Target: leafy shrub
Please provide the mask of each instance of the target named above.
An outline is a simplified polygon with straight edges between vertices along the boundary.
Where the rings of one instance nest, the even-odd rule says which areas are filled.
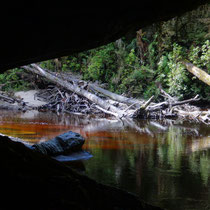
[[[202,46],[196,46],[192,45],[189,49],[183,47],[175,43],[173,45],[173,50],[166,56],[162,56],[158,64],[158,76],[156,81],[158,81],[165,85],[169,93],[180,98],[189,97],[195,96],[197,94],[206,99],[210,99],[210,87],[206,85],[186,70],[186,68],[181,61],[187,59],[191,61],[195,65],[202,68],[208,72],[209,72],[209,63],[210,47],[208,39]]]
[[[20,76],[23,72],[23,70],[21,69],[19,69],[15,68],[17,69],[12,69],[2,74],[0,74],[0,85],[2,90],[5,91],[13,91],[26,90],[30,87],[30,83],[29,83],[21,78]]]
[[[183,98],[188,88],[187,83],[189,80],[187,74],[188,76],[188,72],[185,69],[185,67],[181,62],[183,58],[184,53],[183,48],[179,45],[175,43],[173,46],[173,51],[168,54],[168,60],[169,58],[168,66],[170,70],[170,71],[168,74],[168,92],[171,94],[180,98]]]
[[[96,81],[96,80],[103,81],[103,82],[108,80],[112,77],[113,73],[115,70],[114,47],[113,43],[109,44],[109,45],[101,47],[97,49],[93,50],[90,51],[90,57],[89,55],[87,70],[86,68],[83,72],[84,76],[83,74],[84,79]]]
[[[70,71],[82,74],[83,78],[87,80],[98,81],[106,84],[109,89],[114,92],[127,94],[131,96],[148,98],[153,95],[158,99],[159,91],[156,84],[161,85],[164,89],[172,95],[181,98],[187,98],[195,96],[197,94],[206,99],[210,100],[210,87],[206,85],[186,70],[181,61],[187,59],[195,65],[201,68],[210,74],[210,44],[208,38],[210,34],[208,30],[209,18],[209,6],[204,5],[196,10],[179,17],[176,17],[166,22],[161,22],[142,29],[142,33],[136,38],[129,40],[122,38],[117,41],[101,47],[83,52],[60,58],[59,59],[62,64],[62,71],[66,72]],[[12,71],[8,75],[4,74],[0,76],[0,82],[4,84],[3,88],[8,89],[15,89],[28,87],[26,83]],[[54,60],[41,62],[42,67],[55,71],[56,65]]]

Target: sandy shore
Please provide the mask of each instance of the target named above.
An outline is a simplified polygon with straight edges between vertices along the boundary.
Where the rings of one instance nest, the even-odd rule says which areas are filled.
[[[39,100],[35,100],[37,99],[33,96],[39,91],[35,90],[30,90],[28,91],[19,91],[15,93],[15,96],[18,97],[23,98],[23,101],[27,103],[27,105],[34,107],[40,106],[45,104],[47,103]]]

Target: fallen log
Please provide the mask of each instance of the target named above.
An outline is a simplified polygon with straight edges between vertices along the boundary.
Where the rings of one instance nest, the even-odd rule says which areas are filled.
[[[145,119],[152,118],[158,119],[161,118],[173,118],[179,116],[179,112],[174,110],[173,107],[179,106],[179,110],[184,107],[180,105],[186,104],[197,101],[199,100],[198,94],[196,97],[186,100],[182,101],[177,101],[177,99],[172,97],[163,90],[160,92],[168,99],[165,101],[157,104],[151,103],[153,98],[152,96],[148,101],[140,104],[139,100],[132,99],[127,103],[129,101],[127,97],[122,96],[122,98],[118,95],[105,90],[94,85],[90,85],[88,89],[88,83],[84,81],[77,79],[71,79],[66,80],[66,77],[62,76],[62,79],[60,76],[53,73],[51,75],[50,71],[46,71],[36,64],[32,64],[29,66],[23,66],[22,68],[32,72],[41,76],[57,85],[62,88],[54,87],[50,90],[49,94],[44,94],[48,101],[50,101],[49,107],[53,108],[53,110],[71,113],[73,112],[87,114],[93,113],[94,114],[102,113],[114,116],[118,119],[131,118]],[[106,96],[114,98],[118,100],[119,98],[123,99],[124,103],[120,103],[111,99],[107,101],[107,97],[99,97],[95,92],[99,92]],[[94,88],[94,93],[90,92],[91,88],[90,87]],[[183,111],[189,111],[185,108],[190,106],[185,106]],[[125,103],[130,104],[129,103],[134,102],[129,106],[125,104]]]
[[[70,84],[68,81],[60,79],[61,78],[57,77],[46,71],[36,64],[31,64],[31,68],[30,66],[22,66],[22,68],[37,74],[46,78],[52,82],[59,85],[60,86],[65,88],[70,91],[75,93],[86,98],[94,103],[98,104],[100,107],[108,111],[115,113],[115,117],[120,118],[121,118],[127,115],[123,110],[121,110],[114,106],[108,103],[102,99],[86,90],[81,88],[78,86],[74,84]]]
[[[107,96],[112,99],[119,102],[134,106],[138,108],[140,107],[143,102],[139,100],[131,98],[128,98],[124,96],[116,94],[117,93],[113,93],[98,86],[94,84],[89,83],[88,86],[90,89],[98,92],[106,96]]]
[[[177,100],[171,96],[167,93],[160,87],[159,86],[160,92],[165,99],[166,97],[169,101],[173,101],[173,102]]]
[[[161,102],[152,106],[148,107],[148,109],[150,112],[155,111],[166,109],[166,108],[176,106],[185,104],[198,101],[200,100],[199,97],[199,95],[197,95],[193,98],[181,101],[170,102],[168,101]]]
[[[1,94],[0,95],[0,109],[11,110],[19,110],[24,111],[29,110],[32,108],[30,107],[21,99],[20,99],[13,97],[5,95],[5,93]]]
[[[104,117],[104,112],[103,112],[96,108],[96,104],[93,103],[85,98],[65,89],[66,88],[59,88],[56,86],[49,85],[47,89],[43,90],[42,90],[35,96],[41,100],[45,101],[47,104],[43,105],[45,106],[38,107],[38,110],[50,110],[58,112],[64,112],[72,114],[91,114],[98,115],[102,114]]]
[[[14,99],[8,96],[7,96],[0,94],[0,98],[10,103],[14,103],[16,101]]]
[[[96,92],[103,94],[103,95],[108,97],[114,100],[115,101],[129,105],[132,105],[136,107],[138,109],[143,102],[143,101],[137,99],[131,98],[126,97],[112,92],[98,86],[98,85],[88,82],[82,80],[77,78],[74,77],[76,76],[70,75],[71,76],[67,75],[67,76],[63,74],[57,74],[57,76],[55,72],[52,72],[53,75],[61,78],[62,79],[66,80],[72,83],[73,84],[77,84],[78,86],[82,86],[80,85],[83,84],[83,89],[84,87],[93,91]],[[50,73],[48,70],[46,71],[49,73]]]
[[[155,96],[153,96],[149,98],[146,102],[142,104],[140,108],[135,110],[133,114],[133,117],[136,118],[140,116],[142,117],[140,118],[145,118],[145,117],[147,114],[147,108],[150,104],[152,101],[154,97]]]
[[[0,104],[0,109],[7,110],[15,110],[13,111],[23,110],[23,107],[21,107],[17,105],[10,104],[5,102],[4,104]]]
[[[209,125],[210,123],[210,111],[188,111],[176,109],[173,111],[176,111],[180,117],[187,118],[195,120],[202,121],[204,123]]]

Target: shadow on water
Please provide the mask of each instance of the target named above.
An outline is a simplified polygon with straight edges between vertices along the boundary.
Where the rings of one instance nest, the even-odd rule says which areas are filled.
[[[20,138],[31,144],[48,140],[60,134],[70,130],[80,133],[86,138],[86,142],[83,147],[87,151],[89,151],[94,157],[84,161],[70,162],[66,163],[95,179],[103,183],[116,186],[139,195],[141,199],[158,206],[168,209],[210,209],[210,129],[207,125],[193,122],[176,120],[148,121],[120,121],[89,118],[85,118],[62,114],[58,115],[51,113],[30,112],[26,113],[13,113],[6,111],[1,111],[0,120],[0,133]]]

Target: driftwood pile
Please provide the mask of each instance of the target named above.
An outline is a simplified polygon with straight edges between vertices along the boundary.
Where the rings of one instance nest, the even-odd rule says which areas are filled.
[[[161,95],[166,99],[162,102],[158,103],[152,103],[153,96],[147,101],[137,100],[139,99],[128,98],[124,96],[116,94],[102,88],[95,84],[78,79],[72,75],[53,72],[42,68],[36,64],[32,64],[28,66],[22,66],[23,69],[32,72],[49,80],[50,82],[55,84],[55,86],[49,86],[47,90],[42,90],[36,97],[47,102],[47,105],[37,108],[41,110],[44,109],[56,110],[54,111],[62,112],[86,114],[103,114],[116,117],[118,119],[131,119],[135,118],[140,119],[156,119],[180,117],[203,121],[205,123],[210,123],[210,110],[202,111],[197,107],[188,104],[199,100],[199,96],[183,101],[179,101],[171,96],[162,89],[160,88]]]
[[[1,91],[0,92],[0,109],[13,110],[18,110],[25,111],[27,106],[25,102],[22,100],[24,99],[18,98],[8,93]]]
[[[50,81],[50,83],[55,85],[49,85],[47,89],[41,90],[35,95],[35,99],[47,102],[47,104],[35,108],[41,111],[52,110],[58,112],[66,112],[71,114],[86,115],[94,115],[104,117],[113,116],[118,119],[129,120],[128,122],[131,123],[130,119],[154,119],[175,118],[177,117],[199,121],[210,124],[210,110],[201,110],[195,106],[189,105],[189,103],[200,100],[198,95],[193,98],[183,101],[179,101],[175,98],[171,96],[159,87],[161,96],[166,99],[162,102],[158,103],[152,103],[153,96],[147,101],[130,98],[116,94],[102,88],[95,84],[81,80],[72,75],[60,73],[52,72],[42,68],[36,64],[32,64],[28,66],[21,67]],[[13,97],[1,92],[0,95],[0,100],[8,103],[0,105],[0,108],[24,110],[33,109],[30,107],[21,99]]]
[[[85,114],[92,114],[96,115],[99,114],[103,114],[103,112],[97,109],[95,104],[90,102],[84,97],[80,96],[73,92],[68,91],[65,89],[59,88],[56,86],[49,85],[47,89],[41,90],[36,94],[35,99],[45,101],[48,103],[46,105],[38,106],[38,110],[42,111],[46,110],[50,110],[58,112],[65,112],[67,113],[80,115]]]

